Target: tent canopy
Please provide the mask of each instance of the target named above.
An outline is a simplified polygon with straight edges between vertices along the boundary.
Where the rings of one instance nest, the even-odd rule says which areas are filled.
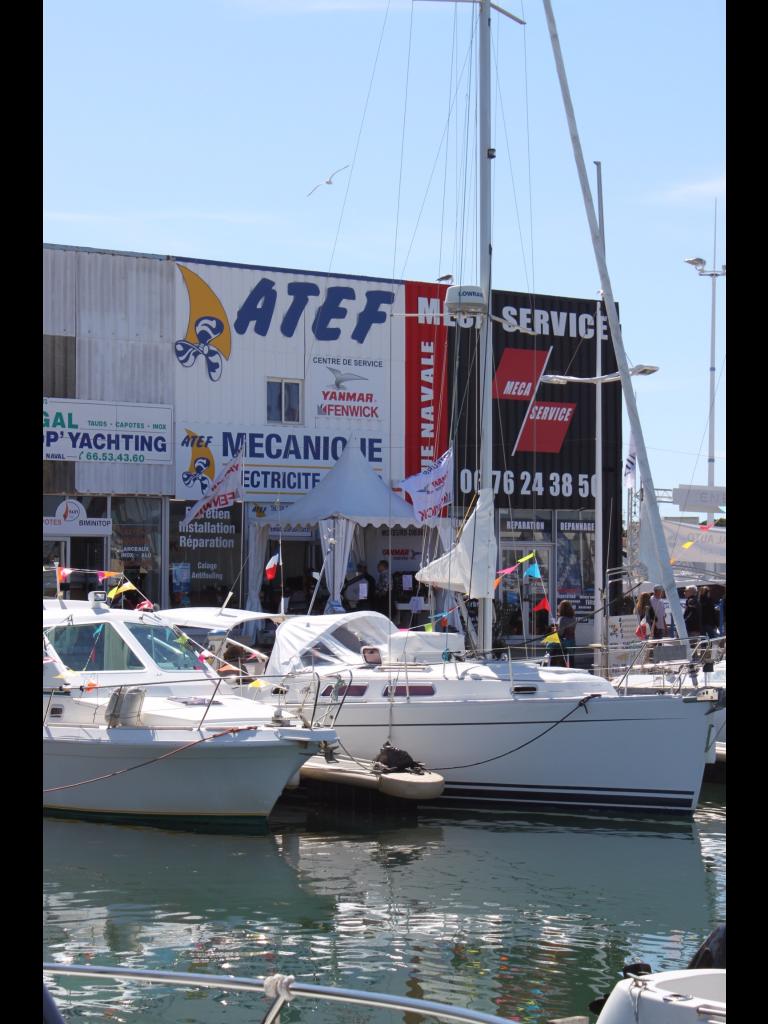
[[[293,526],[314,525],[333,516],[343,517],[361,526],[371,525],[378,526],[386,525],[411,526],[416,522],[413,507],[392,491],[373,469],[363,455],[357,440],[350,440],[336,464],[332,467],[315,488],[293,504],[277,512],[270,512],[259,521],[272,525]]]

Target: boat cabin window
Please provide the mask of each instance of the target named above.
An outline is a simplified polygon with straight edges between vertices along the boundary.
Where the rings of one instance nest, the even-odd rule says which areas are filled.
[[[357,697],[364,696],[368,689],[367,685],[357,684],[351,684],[339,687],[337,692],[335,687],[331,685],[328,686],[319,694],[323,697],[340,696]]]
[[[383,692],[383,696],[387,698],[394,696],[412,697],[419,696],[434,696],[435,692],[435,687],[431,685],[419,684],[404,685],[398,684],[398,685],[386,687]]]
[[[191,646],[185,638],[178,635],[166,625],[126,623],[126,627],[132,635],[141,645],[158,667],[167,671],[199,671],[202,667],[197,655],[197,650]]]
[[[49,630],[47,634],[49,641],[65,666],[71,670],[79,672],[142,670],[146,667],[109,623],[88,623],[56,626]]]

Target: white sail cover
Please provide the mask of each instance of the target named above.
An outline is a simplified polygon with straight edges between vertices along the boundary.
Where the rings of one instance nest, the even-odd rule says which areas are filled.
[[[477,505],[464,526],[453,548],[418,571],[415,576],[419,582],[467,595],[472,598],[493,598],[497,561],[497,546],[494,528],[494,500],[492,488],[484,488],[479,491]]]
[[[293,616],[282,623],[277,630],[274,644],[265,673],[267,678],[283,676],[308,668],[317,670],[348,665],[360,666],[362,658],[360,651],[363,645],[386,645],[395,627],[385,615],[371,611],[336,614]]]

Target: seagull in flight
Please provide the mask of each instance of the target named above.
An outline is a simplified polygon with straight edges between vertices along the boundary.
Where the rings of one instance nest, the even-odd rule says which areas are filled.
[[[449,285],[453,283],[453,274],[446,274],[436,279],[438,283],[443,283]]]
[[[343,165],[345,166],[336,170],[329,175],[329,177],[322,182],[318,183],[307,195],[307,197],[311,196],[315,190],[323,184],[332,185],[334,176],[339,173],[351,165]]]
[[[349,389],[345,385],[352,380],[367,380],[368,378],[353,373],[336,370],[330,367],[326,367],[334,377],[334,385],[337,390],[345,391]]]

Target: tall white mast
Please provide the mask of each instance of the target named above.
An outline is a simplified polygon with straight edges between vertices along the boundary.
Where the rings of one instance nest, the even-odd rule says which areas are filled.
[[[493,488],[493,426],[491,384],[493,370],[491,310],[491,161],[496,155],[491,146],[490,75],[490,0],[481,0],[479,9],[478,60],[479,208],[480,284],[485,292],[487,303],[487,315],[480,319],[480,477],[479,486]],[[481,650],[490,651],[492,643],[493,608],[492,599],[481,599],[478,604],[478,637]]]
[[[663,583],[679,638],[688,641],[687,632],[671,566],[639,417],[610,280],[601,243],[601,237],[592,199],[580,141],[550,0],[543,0],[559,80],[594,250],[627,411],[635,441],[644,499],[647,503],[652,538],[660,568]]]

